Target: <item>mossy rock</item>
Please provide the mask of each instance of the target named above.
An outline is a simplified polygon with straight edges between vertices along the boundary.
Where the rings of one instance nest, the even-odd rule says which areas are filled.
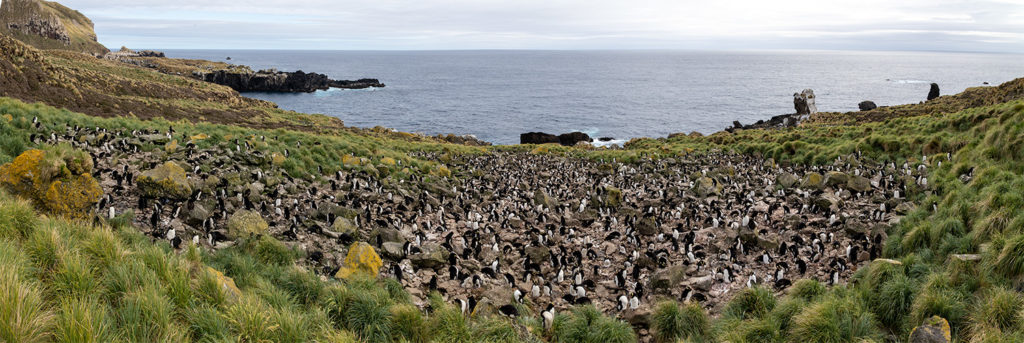
[[[825,181],[826,185],[832,187],[841,186],[845,186],[850,179],[850,175],[841,172],[835,171],[830,171],[825,174]]]
[[[286,159],[287,158],[283,155],[279,153],[275,152],[271,154],[270,159],[272,165],[277,166],[282,166]]]
[[[604,205],[607,207],[617,207],[621,204],[622,198],[622,191],[618,188],[609,186],[605,186],[605,194],[602,200]]]
[[[947,343],[951,342],[951,331],[949,323],[946,319],[936,316],[932,316],[924,321],[921,326],[915,327],[911,332],[909,338],[909,343]]]
[[[868,178],[861,176],[853,176],[848,179],[846,186],[851,190],[858,192],[867,192],[871,190],[872,186],[871,182]]]
[[[35,149],[25,151],[11,162],[0,167],[0,184],[14,193],[33,200],[37,206],[57,215],[75,218],[84,218],[88,216],[93,206],[102,196],[102,189],[99,184],[91,175],[93,164],[91,156],[82,151],[72,149],[70,146],[60,145],[41,150]]]
[[[235,283],[232,278],[225,275],[221,272],[211,267],[207,266],[206,269],[208,273],[210,273],[217,282],[220,287],[222,292],[231,300],[236,300],[241,297],[242,293]]]
[[[540,190],[536,190],[534,194],[534,205],[542,205],[550,209],[556,208],[559,204],[558,200],[553,197],[549,195],[545,192]]]
[[[331,230],[337,233],[342,234],[347,234],[353,238],[357,238],[358,234],[358,228],[353,221],[347,218],[343,217],[337,217],[331,227]]]
[[[811,172],[806,174],[801,181],[800,187],[807,189],[820,189],[824,188],[824,176],[819,173],[815,172]]]
[[[693,190],[696,195],[703,197],[720,194],[722,192],[723,186],[716,180],[712,178],[708,177],[699,177],[694,183]]]
[[[240,238],[252,234],[265,234],[270,226],[267,223],[258,212],[246,210],[238,210],[229,219],[227,224],[228,234],[231,238]]]
[[[175,162],[169,161],[150,170],[141,173],[137,178],[138,189],[141,195],[150,198],[165,198],[181,200],[187,199],[191,194],[192,190],[184,169]]]
[[[383,263],[381,259],[372,246],[364,242],[356,242],[351,245],[341,267],[336,274],[335,277],[339,279],[348,279],[354,275],[360,273],[375,277],[379,274],[379,271]]]
[[[784,188],[791,188],[799,182],[799,180],[797,176],[791,173],[780,173],[776,178],[776,183]]]
[[[173,140],[169,142],[164,146],[164,150],[168,153],[173,153],[177,151],[179,145],[177,140]]]

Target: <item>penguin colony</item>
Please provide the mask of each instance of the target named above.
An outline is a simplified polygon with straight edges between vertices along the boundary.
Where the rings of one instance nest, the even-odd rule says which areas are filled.
[[[420,304],[429,291],[438,291],[469,314],[485,306],[505,315],[518,316],[517,303],[531,304],[549,324],[556,312],[577,304],[593,304],[600,310],[625,316],[648,309],[656,296],[699,302],[713,309],[743,288],[759,285],[782,291],[794,281],[806,277],[833,284],[845,281],[858,266],[880,256],[886,230],[909,206],[907,191],[927,189],[927,162],[867,165],[853,155],[826,166],[781,166],[758,157],[720,153],[654,160],[628,164],[516,152],[496,152],[474,156],[457,156],[447,164],[459,171],[456,178],[382,179],[357,171],[324,172],[314,181],[292,177],[267,163],[268,157],[243,140],[227,142],[203,151],[190,142],[169,155],[158,149],[146,153],[140,147],[153,137],[184,139],[171,128],[160,131],[114,131],[68,126],[63,132],[32,135],[31,140],[53,144],[64,141],[93,154],[96,174],[106,194],[96,207],[98,216],[112,217],[133,209],[135,226],[179,249],[190,243],[216,250],[231,245],[224,234],[227,218],[241,208],[260,212],[269,223],[272,236],[307,253],[304,264],[329,279],[339,267],[348,245],[359,239],[373,245],[386,261],[381,276],[397,278]],[[187,200],[141,198],[135,189],[134,176],[168,159],[184,165],[195,191]],[[840,184],[806,188],[778,185],[783,175],[798,177],[812,173],[837,172],[870,180],[870,188],[857,191]],[[333,232],[330,225],[340,216],[353,217],[358,234]],[[416,158],[439,160],[438,154],[416,153]]]

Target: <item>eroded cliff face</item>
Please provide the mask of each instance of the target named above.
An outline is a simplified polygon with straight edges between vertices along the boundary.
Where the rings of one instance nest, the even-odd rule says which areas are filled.
[[[8,34],[28,44],[41,49],[59,49],[83,52],[95,55],[105,54],[109,50],[97,42],[92,21],[79,12],[68,8],[56,2],[33,0],[3,0],[0,4],[0,32]]]

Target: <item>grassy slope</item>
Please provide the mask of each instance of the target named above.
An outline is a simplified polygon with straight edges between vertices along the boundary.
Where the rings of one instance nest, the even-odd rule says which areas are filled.
[[[58,49],[95,54],[107,53],[108,49],[97,42],[92,21],[78,11],[70,9],[56,2],[48,1],[28,1],[18,0],[8,2],[2,16],[0,22],[20,22],[26,18],[34,16],[41,18],[53,18],[60,21],[66,31],[70,41],[70,45],[66,45],[62,42],[39,36],[25,34],[18,31],[8,30],[5,25],[0,31],[11,35],[40,49]]]

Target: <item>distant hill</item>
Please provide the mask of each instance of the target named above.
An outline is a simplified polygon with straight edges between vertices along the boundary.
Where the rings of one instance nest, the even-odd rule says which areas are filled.
[[[35,0],[3,0],[0,4],[0,31],[39,49],[58,49],[82,52],[97,55],[106,54],[109,50],[97,41],[93,22],[81,13],[54,2]]]

